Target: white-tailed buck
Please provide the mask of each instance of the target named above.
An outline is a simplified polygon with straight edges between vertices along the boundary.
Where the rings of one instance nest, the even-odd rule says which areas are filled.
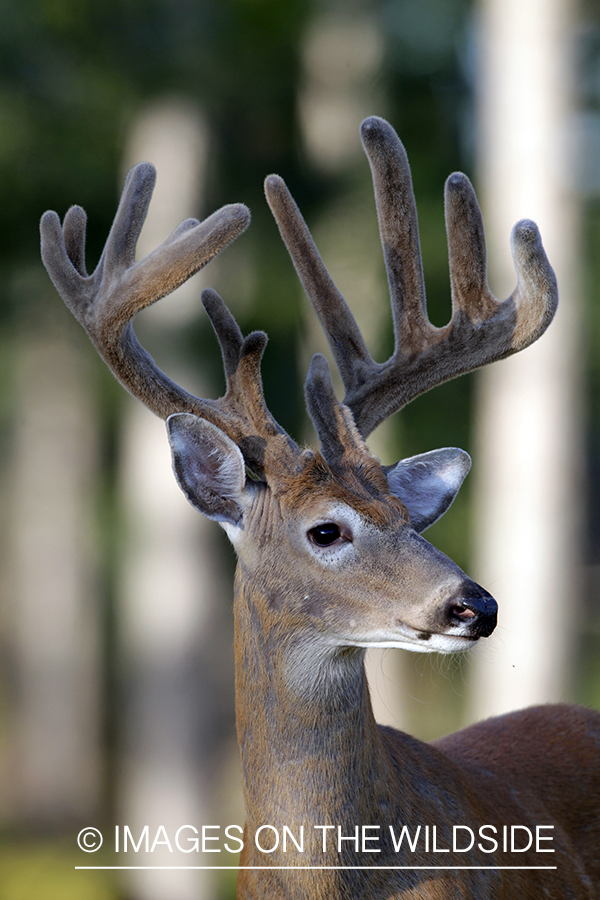
[[[362,140],[372,168],[381,235],[392,299],[396,349],[387,363],[372,360],[352,315],[325,268],[296,205],[279,176],[266,178],[266,196],[301,280],[326,333],[346,391],[343,403],[336,400],[327,361],[316,354],[306,380],[307,405],[321,442],[321,451],[302,449],[280,427],[265,407],[259,367],[267,338],[261,331],[245,337],[215,291],[204,291],[203,302],[221,345],[228,390],[220,400],[198,399],[169,380],[137,342],[131,323],[135,315],[189,278],[247,227],[250,215],[243,205],[226,206],[202,223],[187,219],[155,252],[135,263],[135,249],[156,179],[152,166],[141,163],[130,172],[105,250],[93,275],[87,275],[84,259],[85,213],[77,206],[69,210],[62,225],[53,211],[42,218],[42,257],[56,287],[122,385],[167,422],[177,480],[193,506],[223,525],[238,554],[235,590],[236,709],[247,818],[237,896],[260,898],[436,898],[547,898],[581,900],[600,897],[600,715],[574,707],[544,706],[490,720],[430,745],[374,722],[364,668],[365,647],[389,647],[446,652],[462,650],[494,631],[497,605],[491,596],[419,535],[450,506],[469,467],[468,455],[457,449],[438,450],[382,467],[364,442],[376,425],[432,386],[523,349],[540,336],[552,319],[557,301],[556,282],[534,223],[522,220],[512,232],[518,286],[508,301],[498,302],[487,288],[484,232],[474,191],[465,175],[451,174],[445,188],[453,314],[447,327],[434,328],[427,319],[415,206],[407,157],[392,127],[377,117],[362,124]]]

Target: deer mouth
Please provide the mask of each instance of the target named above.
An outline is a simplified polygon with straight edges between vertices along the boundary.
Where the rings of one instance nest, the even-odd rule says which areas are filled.
[[[445,631],[432,631],[415,628],[398,619],[395,626],[405,640],[396,644],[418,652],[439,652],[446,653],[463,651],[478,641],[481,635],[476,633],[458,634]]]
[[[362,639],[356,637],[351,642],[353,646],[369,648],[394,649],[402,649],[414,652],[432,653],[436,652],[445,654],[465,651],[479,640],[482,635],[478,634],[458,634],[447,631],[432,631],[416,628],[401,620],[396,620],[393,628]]]

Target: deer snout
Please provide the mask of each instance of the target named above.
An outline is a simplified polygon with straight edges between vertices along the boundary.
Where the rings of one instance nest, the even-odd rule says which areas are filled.
[[[458,625],[467,626],[467,635],[474,638],[481,637],[488,637],[496,627],[498,606],[494,598],[480,586],[472,581],[460,587],[448,600],[447,613],[450,625]]]

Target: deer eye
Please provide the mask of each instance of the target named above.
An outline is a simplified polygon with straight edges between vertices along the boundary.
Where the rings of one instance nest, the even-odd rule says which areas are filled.
[[[329,546],[339,541],[348,540],[349,536],[341,532],[340,528],[336,523],[328,522],[316,526],[308,531],[308,536],[313,543],[319,546]]]

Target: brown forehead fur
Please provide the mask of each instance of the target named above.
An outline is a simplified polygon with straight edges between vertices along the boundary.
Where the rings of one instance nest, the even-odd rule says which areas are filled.
[[[386,477],[378,460],[366,453],[354,449],[346,452],[338,466],[330,466],[319,452],[306,454],[303,472],[294,474],[277,492],[282,502],[294,509],[298,509],[313,502],[316,490],[322,496],[341,501],[354,509],[366,519],[378,526],[388,526],[400,520],[409,523],[410,519],[408,511],[402,502],[390,492]]]

